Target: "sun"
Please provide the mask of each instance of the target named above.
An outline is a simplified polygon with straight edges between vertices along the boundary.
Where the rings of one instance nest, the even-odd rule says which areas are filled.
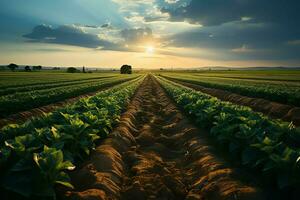
[[[145,49],[146,53],[150,54],[154,53],[154,47],[150,45],[145,47],[147,48]]]

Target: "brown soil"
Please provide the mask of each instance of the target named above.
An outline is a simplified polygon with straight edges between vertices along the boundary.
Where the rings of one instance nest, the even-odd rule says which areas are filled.
[[[91,158],[75,171],[71,173],[72,183],[75,187],[75,190],[61,192],[60,199],[90,200],[111,199],[133,200],[152,199],[186,199],[190,200],[205,199],[211,200],[247,199],[263,199],[260,192],[254,187],[244,183],[237,178],[240,174],[217,155],[208,141],[204,132],[191,125],[188,120],[184,117],[165,93],[154,78],[148,76],[138,90],[127,111],[122,115],[120,123],[108,139],[104,140],[91,156]]]
[[[223,101],[228,101],[237,104],[250,107],[255,111],[261,112],[266,115],[272,118],[278,119],[282,119],[283,121],[292,122],[295,126],[300,126],[300,108],[288,105],[270,101],[265,99],[259,98],[253,98],[241,95],[220,89],[208,88],[195,84],[185,82],[176,80],[175,79],[167,78],[168,79],[175,82],[180,84],[211,95]]]
[[[66,99],[66,100],[54,103],[29,110],[10,115],[8,117],[4,118],[0,118],[0,129],[6,125],[8,124],[15,123],[22,123],[33,117],[37,117],[43,115],[43,114],[51,112],[61,107],[65,107],[66,105],[74,103],[80,99],[86,97],[93,96],[97,93],[115,85],[122,83],[123,81],[112,84],[110,84],[94,92],[89,93],[85,94],[72,98]]]

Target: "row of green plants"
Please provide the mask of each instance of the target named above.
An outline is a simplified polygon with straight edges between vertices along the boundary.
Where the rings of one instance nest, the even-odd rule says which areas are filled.
[[[287,85],[280,84],[272,85],[266,82],[254,83],[252,80],[252,83],[247,82],[247,84],[245,80],[236,81],[238,80],[223,80],[210,78],[206,79],[203,77],[198,77],[186,75],[177,76],[171,75],[162,75],[166,78],[172,80],[176,80],[194,84],[210,88],[213,88],[225,90],[239,94],[251,97],[267,99],[268,100],[291,105],[296,106],[300,106],[300,89],[295,87],[290,87]]]
[[[95,73],[85,73],[83,74],[59,72],[49,71],[44,70],[46,71],[41,71],[33,73],[19,72],[18,73],[14,72],[1,72],[0,75],[0,89],[12,88],[17,87],[24,87],[29,86],[40,85],[53,84],[59,82],[61,83],[66,82],[84,80],[90,80],[94,78],[96,79],[102,77],[112,76],[119,75],[118,73],[105,72]]]
[[[6,117],[7,115],[16,113],[22,111],[46,105],[60,101],[80,95],[96,91],[100,89],[118,84],[138,77],[136,76],[125,76],[123,77],[120,76],[98,80],[78,85],[71,85],[60,87],[40,90],[36,90],[19,93],[12,94],[10,95],[0,96],[0,117]]]
[[[73,80],[69,80],[59,81],[47,83],[48,82],[30,85],[28,85],[18,86],[19,87],[12,86],[5,88],[0,89],[0,96],[16,93],[31,91],[36,90],[41,90],[60,87],[67,86],[69,86],[79,84],[92,83],[96,81],[101,81],[102,79],[114,77],[112,76],[101,76],[99,77],[88,78]]]
[[[163,78],[159,77],[159,81],[168,93],[186,113],[194,119],[198,126],[206,129],[219,146],[229,152],[230,157],[240,165],[247,167],[252,170],[259,172],[266,181],[272,184],[276,183],[279,189],[299,189],[300,179],[300,129],[295,127],[292,123],[283,122],[279,120],[272,120],[262,114],[252,111],[250,108],[233,104],[228,102],[221,101],[211,96],[191,89],[170,81]]]
[[[31,199],[36,198],[55,198],[55,186],[60,185],[67,187],[72,188],[67,171],[73,170],[78,163],[87,158],[97,143],[111,132],[113,127],[118,121],[121,113],[124,109],[137,88],[143,79],[143,77],[138,78],[98,93],[94,96],[80,99],[78,102],[50,113],[38,118],[34,118],[21,125],[11,124],[1,129],[0,134],[0,177],[1,185],[6,191],[10,191]]]

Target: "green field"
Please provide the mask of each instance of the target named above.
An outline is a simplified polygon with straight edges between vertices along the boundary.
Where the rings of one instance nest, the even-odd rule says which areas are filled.
[[[252,111],[250,108],[233,104],[228,102],[224,102],[213,97],[182,86],[159,76],[159,80],[168,93],[185,112],[201,127],[207,129],[212,137],[219,145],[224,147],[224,150],[229,152],[230,157],[251,169],[260,170],[260,174],[267,174],[273,177],[281,177],[277,179],[279,187],[283,188],[287,186],[295,185],[299,183],[299,158],[300,153],[299,149],[300,129],[297,129],[288,123],[277,120],[271,120],[259,113]]]
[[[0,191],[10,199],[59,199],[64,189],[80,200],[83,194],[89,196],[94,187],[104,187],[108,184],[114,185],[123,184],[123,179],[130,179],[133,185],[141,185],[151,183],[148,192],[155,191],[151,188],[156,187],[159,195],[168,194],[171,188],[162,192],[159,183],[182,192],[180,198],[189,189],[197,193],[200,186],[205,191],[219,193],[219,187],[229,186],[235,192],[241,192],[240,188],[247,188],[242,195],[262,194],[271,199],[295,195],[299,191],[300,177],[300,128],[291,121],[270,118],[268,113],[264,114],[253,110],[249,107],[224,101],[202,92],[182,85],[186,82],[206,87],[221,89],[253,97],[257,97],[292,105],[299,105],[300,83],[300,71],[214,71],[192,72],[186,71],[141,73],[128,75],[113,73],[72,74],[60,72],[0,72],[0,116],[5,119],[8,115],[24,111],[93,92],[92,96],[79,98],[69,104],[58,107],[54,110],[30,118],[16,124],[10,122],[0,129]],[[232,195],[226,192],[226,199],[234,199]],[[117,189],[121,195],[124,190]],[[202,187],[203,184],[210,187]]]
[[[171,78],[171,79],[200,85],[205,87],[221,89],[229,91],[235,93],[251,97],[263,98],[269,100],[277,102],[296,106],[300,106],[300,75],[299,71],[286,70],[278,71],[271,71],[218,71],[210,72],[212,71],[202,72],[179,72],[163,72],[159,74],[167,78]]]
[[[127,82],[98,93],[91,97],[83,98],[74,103],[38,118],[33,119],[22,125],[8,125],[1,130],[0,139],[0,161],[1,169],[9,169],[7,174],[2,175],[2,182],[8,190],[12,190],[24,196],[29,197],[33,195],[51,196],[55,196],[54,186],[57,182],[67,187],[72,187],[69,182],[69,176],[64,172],[74,168],[74,164],[82,161],[87,158],[91,150],[95,148],[96,141],[103,139],[111,132],[113,127],[118,121],[121,113],[124,109],[128,101],[143,78],[139,78]],[[36,156],[35,161],[39,167],[32,165],[32,156]],[[24,184],[28,184],[25,189]],[[17,185],[14,181],[21,184]]]
[[[19,72],[16,73],[12,72],[0,72],[0,117],[4,117],[8,115],[38,107],[63,100],[92,92],[94,92],[103,88],[136,78],[139,75],[124,75],[122,76],[116,73],[96,73],[76,74],[78,73],[71,74],[60,72],[37,72],[33,73]]]

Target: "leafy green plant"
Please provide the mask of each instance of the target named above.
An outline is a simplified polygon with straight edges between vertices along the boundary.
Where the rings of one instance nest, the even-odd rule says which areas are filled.
[[[162,75],[162,76],[170,80],[180,81],[194,84],[199,85],[204,87],[220,89],[225,90],[246,96],[262,98],[281,103],[288,104],[296,106],[300,106],[300,92],[299,88],[292,84],[291,86],[283,82],[274,83],[274,81],[258,80],[240,80],[228,78],[216,77],[211,77],[199,76],[186,73],[187,74],[181,73],[182,74],[173,73]]]
[[[67,99],[99,90],[99,89],[115,85],[138,78],[138,75],[133,75],[124,77],[118,76],[105,78],[99,79],[101,80],[94,79],[86,81],[73,82],[73,84],[69,83],[61,84],[47,85],[43,87],[32,87],[32,90],[28,89],[17,90],[17,93],[11,93],[6,95],[0,96],[0,116],[5,117],[6,115],[46,105]]]
[[[195,121],[199,126],[207,128],[210,132],[210,134],[222,147],[226,149],[234,159],[247,167],[257,170],[267,178],[267,182],[273,180],[277,182],[278,188],[283,189],[290,188],[297,189],[300,182],[300,129],[288,123],[277,120],[272,120],[257,112],[253,112],[250,108],[236,105],[227,102],[223,102],[215,98],[180,85],[160,77],[159,81],[166,90],[174,99]]]
[[[73,169],[75,164],[85,159],[95,147],[96,142],[106,137],[112,130],[113,126],[117,123],[121,113],[143,78],[139,79],[133,80],[105,91],[100,92],[95,96],[82,99],[70,105],[43,116],[39,118],[35,118],[21,125],[9,125],[0,130],[0,161],[2,170],[0,175],[1,185],[6,189],[30,198],[36,196],[56,197],[54,188],[56,184],[72,187],[66,171]]]

